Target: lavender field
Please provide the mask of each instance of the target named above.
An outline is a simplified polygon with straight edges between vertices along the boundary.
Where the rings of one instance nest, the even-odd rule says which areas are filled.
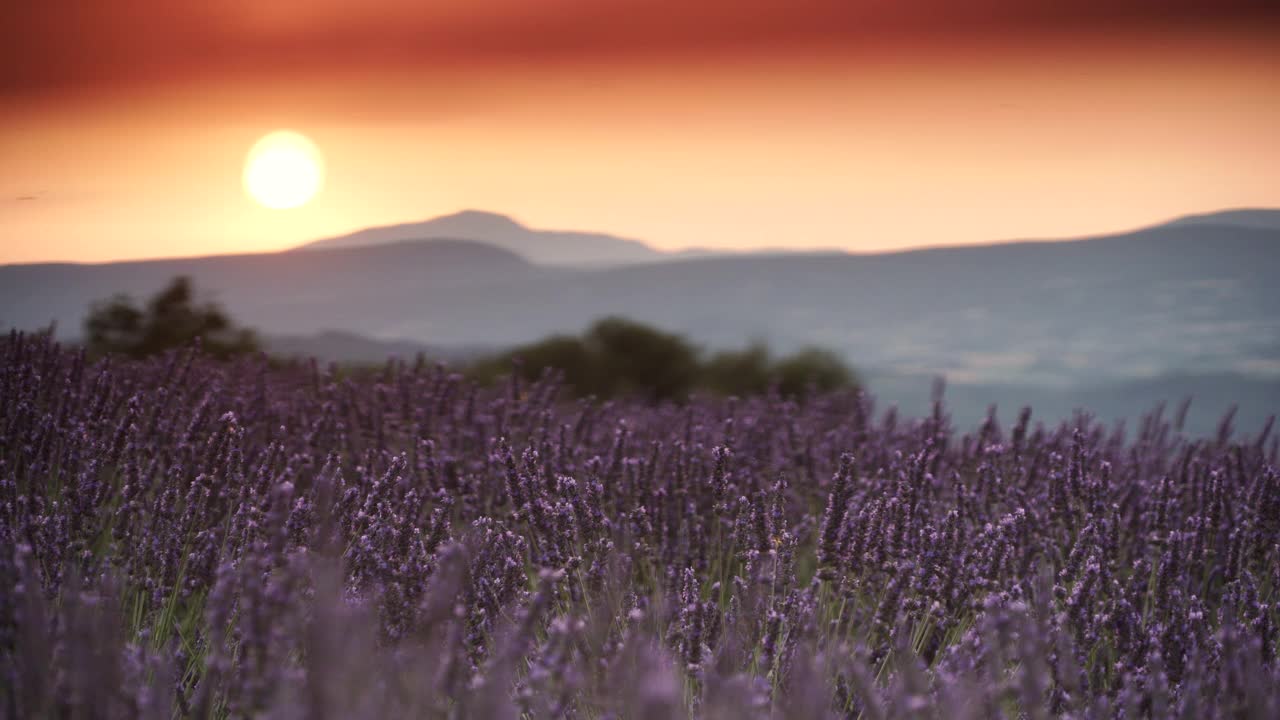
[[[1279,718],[1280,462],[1271,428],[1223,428],[1216,438],[1189,438],[1179,431],[1177,412],[1134,419],[1123,429],[1079,419],[1051,428],[1010,407],[971,433],[951,426],[943,405],[926,419],[899,418],[856,392],[793,400],[770,396],[657,405],[564,400],[554,379],[480,389],[438,367],[396,363],[368,376],[253,359],[218,364],[190,350],[144,361],[97,361],[39,338],[14,334],[0,344],[0,713],[6,717],[539,718]]]

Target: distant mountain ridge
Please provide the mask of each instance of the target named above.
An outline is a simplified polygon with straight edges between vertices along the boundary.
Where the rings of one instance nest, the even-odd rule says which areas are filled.
[[[1236,211],[1179,220],[1133,232],[1072,240],[947,247],[878,254],[822,253],[739,254],[684,258],[660,254],[648,261],[588,266],[532,262],[518,251],[475,240],[416,240],[260,254],[82,265],[64,264],[0,266],[0,327],[41,328],[55,321],[63,338],[75,338],[89,304],[123,291],[140,297],[156,291],[177,274],[191,275],[198,289],[224,304],[236,320],[297,351],[365,360],[385,350],[501,347],[580,330],[602,315],[622,315],[685,335],[709,348],[738,347],[753,339],[766,340],[783,353],[811,343],[833,348],[867,375],[946,376],[951,386],[1041,388],[1072,396],[1073,388],[1103,387],[1175,374],[1203,376],[1224,373],[1269,382],[1280,379],[1280,233],[1279,211]],[[1233,383],[1201,386],[1226,395],[1246,385]],[[359,335],[310,337],[330,331]]]
[[[742,250],[713,249],[701,247],[670,251],[660,251],[639,240],[595,232],[540,230],[532,229],[503,214],[479,210],[464,210],[423,221],[369,228],[345,235],[309,242],[294,249],[298,251],[361,247],[408,242],[430,242],[442,240],[458,240],[485,243],[508,250],[534,263],[555,266],[597,268],[669,260],[732,256],[856,254],[836,249],[790,249],[777,247]],[[1259,229],[1280,230],[1280,209],[1239,208],[1183,216],[1138,230],[1171,227],[1215,225]],[[1034,242],[1069,242],[1104,239],[1106,234],[1057,240],[1021,239],[990,243],[998,246]],[[940,245],[906,249],[896,252],[913,252],[965,246]],[[894,252],[860,253],[883,256]]]
[[[297,250],[310,250],[361,247],[395,242],[446,239],[466,240],[486,243],[512,251],[537,264],[568,266],[602,266],[661,260],[665,255],[637,240],[599,233],[531,229],[504,215],[485,211],[465,210],[425,221],[365,229],[351,234],[307,243]]]
[[[1171,221],[1168,225],[1174,226],[1193,225],[1226,225],[1259,229],[1280,230],[1280,210],[1256,208],[1239,208],[1208,213],[1188,215]]]

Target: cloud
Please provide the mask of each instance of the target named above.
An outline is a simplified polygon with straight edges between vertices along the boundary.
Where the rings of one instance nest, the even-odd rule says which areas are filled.
[[[750,54],[886,42],[886,38],[909,36],[920,42],[948,34],[971,33],[1020,37],[1041,32],[1087,29],[1112,32],[1182,23],[1280,26],[1276,3],[1251,0],[984,0],[616,0],[361,0],[228,0],[193,4],[168,0],[64,0],[60,2],[11,2],[0,13],[0,93],[180,80],[208,74],[256,74],[386,64],[598,61],[603,58],[660,58],[695,54]]]

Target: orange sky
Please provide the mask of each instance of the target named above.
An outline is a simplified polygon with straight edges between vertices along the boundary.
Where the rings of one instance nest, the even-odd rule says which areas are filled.
[[[412,3],[399,0],[210,3],[211,11],[131,0],[80,3],[80,12],[49,13],[36,2],[0,12],[0,125],[0,262],[81,261],[270,250],[371,225],[417,220],[466,207],[506,212],[533,226],[601,230],[644,239],[659,247],[824,246],[863,250],[1092,233],[1132,227],[1186,213],[1236,206],[1280,206],[1280,37],[1274,15],[1247,3],[1083,2],[1069,16],[1043,2],[911,3],[744,0],[690,4],[567,0]],[[245,153],[257,138],[276,128],[294,128],[312,137],[326,156],[327,187],[312,203],[295,210],[266,210],[244,196],[239,180]]]

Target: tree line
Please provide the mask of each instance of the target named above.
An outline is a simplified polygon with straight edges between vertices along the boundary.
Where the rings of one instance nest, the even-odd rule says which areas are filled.
[[[743,396],[772,390],[786,396],[856,387],[856,375],[835,353],[819,348],[808,348],[777,358],[764,343],[754,343],[742,349],[708,353],[683,336],[620,317],[609,317],[599,320],[579,335],[558,335],[466,363],[459,370],[476,379],[493,382],[514,372],[532,381],[550,370],[560,373],[567,390],[578,396],[612,397],[635,394],[656,401],[682,399],[697,391]],[[223,359],[260,351],[263,345],[251,330],[237,326],[223,308],[214,302],[197,302],[191,279],[179,277],[141,306],[123,294],[93,305],[85,322],[85,340],[88,352],[96,356],[116,354],[139,358],[200,342],[203,351]]]
[[[856,376],[834,353],[813,347],[777,358],[764,343],[755,343],[741,350],[722,350],[709,355],[683,336],[620,317],[605,317],[579,335],[557,335],[513,349],[475,364],[470,373],[483,379],[495,378],[513,369],[529,381],[537,378],[549,367],[561,371],[565,383],[576,395],[603,397],[642,395],[654,400],[679,400],[696,391],[742,396],[774,390],[785,396],[797,396],[809,391],[825,391],[856,386]]]

